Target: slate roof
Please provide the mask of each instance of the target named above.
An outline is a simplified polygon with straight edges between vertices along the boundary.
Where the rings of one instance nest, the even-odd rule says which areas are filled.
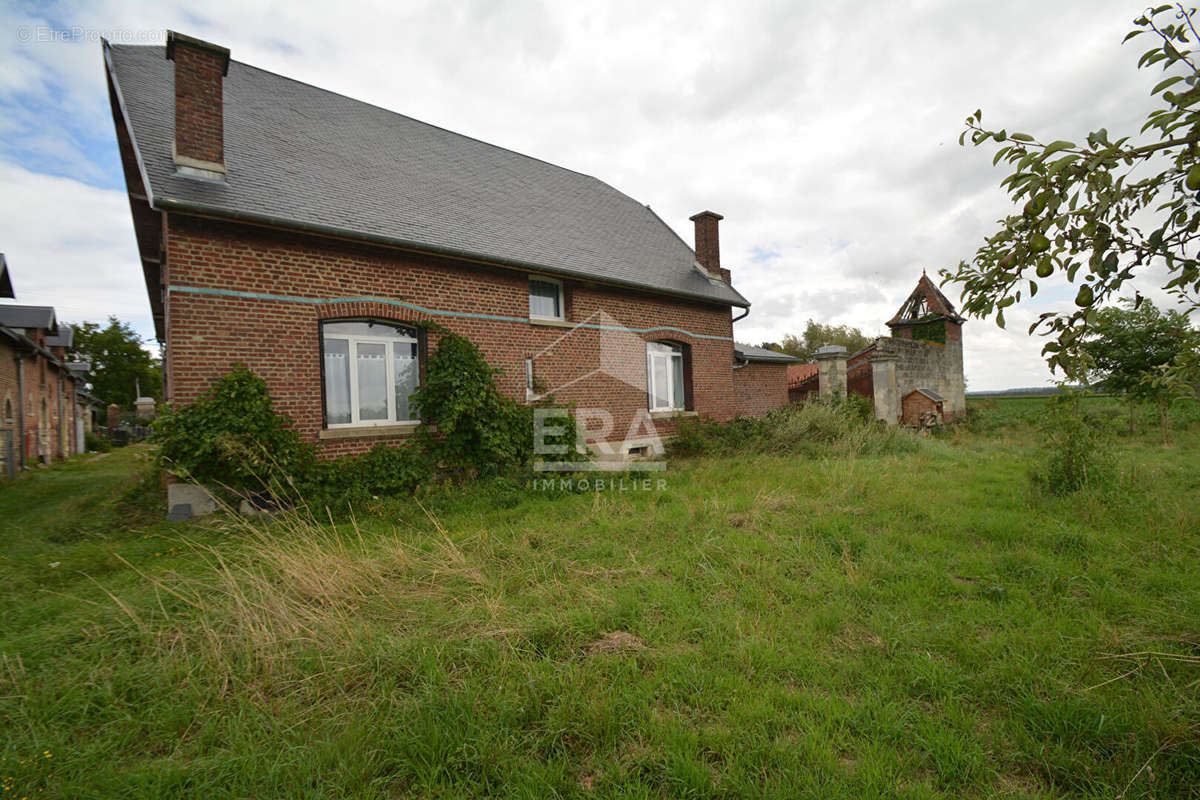
[[[727,283],[704,276],[696,267],[693,250],[647,207],[597,179],[232,60],[224,84],[225,183],[177,176],[171,155],[174,132],[173,67],[161,46],[106,45],[106,60],[136,148],[153,208],[188,211],[289,226],[663,292],[746,308],[750,303]]]
[[[9,328],[25,329],[36,328],[57,332],[57,324],[54,307],[4,304],[0,304],[0,325]]]
[[[50,347],[59,346],[69,348],[73,346],[73,333],[74,329],[69,326],[65,326],[60,328],[57,334],[49,335],[45,338],[45,346]]]
[[[918,388],[909,394],[919,393],[936,402],[944,402],[943,397],[931,389],[923,388]]]
[[[789,364],[799,362],[800,359],[790,355],[776,351],[739,343],[735,343],[734,348],[735,356],[744,361],[767,362]]]

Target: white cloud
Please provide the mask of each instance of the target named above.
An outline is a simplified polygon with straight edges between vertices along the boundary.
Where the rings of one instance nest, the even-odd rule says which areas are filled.
[[[150,311],[131,224],[128,201],[123,191],[97,189],[74,180],[33,173],[10,164],[0,163],[0,184],[6,188],[0,195],[0,235],[18,303],[55,306],[60,322],[103,321],[111,313],[134,325],[144,335],[153,335]]]
[[[721,258],[755,308],[736,330],[738,339],[757,343],[800,330],[807,317],[879,331],[927,268],[931,274],[969,257],[1005,207],[988,150],[960,149],[956,141],[966,113],[983,106],[987,122],[1067,139],[1106,124],[1111,131],[1135,129],[1146,112],[1153,75],[1133,69],[1140,47],[1119,43],[1139,8],[1123,2],[972,2],[933,0],[868,5],[779,2],[555,3],[532,0],[339,4],[333,16],[327,3],[160,2],[120,3],[112,1],[0,14],[10,30],[33,19],[134,37],[171,27],[230,47],[234,58],[599,177],[652,207],[690,242],[690,214],[707,207],[724,214]],[[12,68],[0,80],[0,98],[25,109],[33,96],[45,125],[35,130],[27,113],[10,115],[4,135],[21,137],[37,167],[104,187],[116,182],[115,155],[98,45],[90,41],[26,44],[8,40],[0,50]],[[148,318],[127,208],[114,214],[76,214],[82,185],[49,183],[38,190],[58,197],[81,237],[103,249],[88,254],[52,235],[11,262],[19,285],[65,308],[95,273],[86,265],[103,259],[119,292],[95,295],[87,308]],[[1035,304],[1012,316],[1008,332],[974,321],[965,331],[967,370],[972,389],[1038,384],[1050,378],[1033,340],[1016,321],[1046,308]],[[23,205],[6,219],[0,248],[29,238]],[[90,133],[109,149],[95,153]],[[65,266],[44,271],[46,258]]]

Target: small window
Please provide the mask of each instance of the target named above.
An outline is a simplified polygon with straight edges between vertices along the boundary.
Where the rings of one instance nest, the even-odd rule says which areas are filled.
[[[10,398],[6,398],[4,409],[4,420],[5,424],[10,425],[13,423],[13,410],[12,403]]]
[[[322,326],[325,418],[326,427],[374,426],[417,421],[410,397],[419,385],[419,343],[416,329],[377,322],[329,322]]]
[[[564,320],[563,288],[561,282],[543,278],[531,278],[529,285],[529,314],[532,319],[541,319]]]
[[[649,406],[651,411],[685,410],[685,395],[685,371],[683,346],[666,342],[648,342],[647,347],[647,382]]]

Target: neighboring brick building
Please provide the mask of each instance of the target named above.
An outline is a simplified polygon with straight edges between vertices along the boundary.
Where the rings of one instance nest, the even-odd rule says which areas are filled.
[[[751,383],[735,368],[731,310],[750,307],[720,263],[717,213],[695,214],[695,252],[645,205],[592,178],[231,60],[227,49],[171,32],[166,48],[104,44],[110,100],[157,337],[164,345],[165,400],[187,404],[241,360],[265,379],[280,411],[329,455],[361,451],[380,441],[399,441],[417,426],[408,401],[438,336],[411,325],[428,320],[472,339],[501,374],[500,390],[523,401],[550,391],[556,400],[609,412],[601,440],[620,440],[647,416],[661,434],[670,434],[679,415],[702,415],[724,420],[786,402],[786,379],[765,398],[738,394]]]
[[[85,411],[77,400],[77,373],[66,360],[71,344],[71,329],[59,327],[53,307],[0,304],[0,476],[8,475],[16,469],[40,463],[49,463],[79,451],[82,441],[76,421],[82,421]],[[12,299],[14,295],[4,256],[0,254],[0,297]]]
[[[736,414],[740,416],[760,416],[773,409],[789,405],[788,370],[799,362],[797,358],[772,350],[740,344],[735,344],[735,356],[738,362],[735,368],[735,389],[738,399]]]
[[[965,416],[965,383],[963,371],[962,325],[965,320],[924,272],[916,287],[894,317],[886,323],[892,329],[893,337],[880,337],[865,348],[847,357],[843,347],[819,356],[819,364],[796,365],[789,368],[788,390],[791,402],[802,402],[816,397],[850,393],[862,395],[872,401],[877,420],[915,425],[922,412],[933,413],[940,420]]]

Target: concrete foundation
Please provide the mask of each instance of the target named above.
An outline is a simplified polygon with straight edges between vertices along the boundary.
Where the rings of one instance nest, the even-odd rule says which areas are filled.
[[[206,488],[198,484],[178,483],[171,483],[167,488],[167,506],[169,510],[178,505],[191,505],[191,517],[204,516],[215,512],[218,508],[217,502]]]

